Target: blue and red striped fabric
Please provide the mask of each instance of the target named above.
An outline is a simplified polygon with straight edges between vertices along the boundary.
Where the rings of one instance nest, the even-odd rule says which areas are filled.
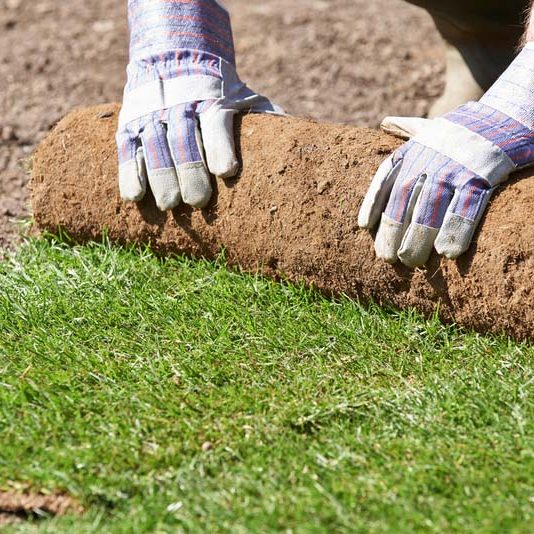
[[[385,211],[387,216],[396,221],[402,223],[408,214],[408,209],[411,197],[420,178],[423,174],[425,183],[413,222],[433,228],[440,228],[448,209],[462,217],[472,220],[476,220],[492,187],[489,183],[460,164],[433,149],[412,140],[407,143],[396,152],[393,161],[394,165],[402,165]]]
[[[157,56],[176,49],[200,50],[222,58],[226,61],[235,65],[235,55],[229,14],[219,3],[213,0],[129,0],[128,5],[130,33],[130,59],[134,61],[140,59],[145,59],[150,56]]]
[[[153,81],[200,75],[222,79],[221,60],[235,65],[234,47],[229,13],[215,0],[128,0],[128,8],[130,35],[130,60],[127,70],[127,80],[125,94]],[[159,111],[132,121],[116,134],[120,165],[135,158],[138,147],[142,145],[147,168],[153,170],[173,167],[181,164],[203,161],[196,137],[197,113],[209,106],[210,102],[192,102]]]
[[[126,92],[133,90],[147,83],[157,80],[167,80],[183,76],[202,75],[212,76],[217,78],[221,78],[220,58],[210,53],[199,50],[178,49],[166,52],[159,55],[136,60],[130,62],[127,68],[127,74],[128,80],[126,88]]]
[[[497,110],[480,102],[470,102],[443,117],[454,123],[459,124],[480,135],[503,150],[519,168],[534,160],[534,131],[512,118]]]
[[[404,223],[410,215],[409,208],[413,207],[412,196],[418,184],[424,181],[413,215],[413,222],[432,228],[439,228],[442,224],[447,211],[471,221],[479,219],[494,188],[499,183],[492,183],[439,151],[415,140],[411,140],[396,151],[392,159],[393,167],[399,171],[384,213],[398,223]],[[489,142],[508,157],[516,168],[522,168],[534,163],[534,46],[528,44],[512,64],[479,102],[470,102],[447,114],[443,118],[453,124],[464,128]]]

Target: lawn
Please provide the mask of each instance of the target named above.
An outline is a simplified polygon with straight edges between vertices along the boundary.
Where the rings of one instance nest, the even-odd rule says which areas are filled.
[[[223,256],[215,263],[178,258],[160,260],[148,250],[114,248],[105,243],[73,248],[53,239],[31,240],[0,264],[0,489],[60,490],[78,498],[86,509],[85,515],[18,525],[15,531],[84,532],[409,532],[534,532],[534,347],[497,337],[486,337],[407,312],[398,312],[343,299],[326,299],[312,289],[275,282],[226,268]]]

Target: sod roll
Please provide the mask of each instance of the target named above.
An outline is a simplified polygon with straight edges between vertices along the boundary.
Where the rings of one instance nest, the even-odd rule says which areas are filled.
[[[124,203],[119,199],[114,135],[119,106],[110,104],[73,112],[57,124],[36,151],[33,161],[31,196],[34,217],[38,228],[54,232],[61,228],[80,242],[97,239],[105,232],[118,243],[148,243],[161,254],[180,253],[214,259],[224,247],[229,262],[246,270],[313,285],[330,295],[344,294],[402,308],[413,307],[427,316],[437,311],[442,320],[485,332],[504,332],[517,339],[534,338],[534,226],[531,219],[534,208],[534,172],[517,176],[495,194],[481,228],[469,252],[455,262],[433,255],[426,269],[410,270],[400,265],[390,266],[374,256],[372,234],[357,227],[357,213],[368,184],[380,162],[400,143],[379,131],[287,118],[249,115],[236,124],[238,149],[243,161],[242,173],[234,180],[217,181],[213,201],[207,209],[196,212],[184,205],[171,212],[159,212],[150,193],[141,203]]]

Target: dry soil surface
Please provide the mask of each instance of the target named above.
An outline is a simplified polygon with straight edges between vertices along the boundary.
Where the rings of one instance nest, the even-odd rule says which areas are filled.
[[[240,75],[255,89],[268,95],[295,115],[335,122],[375,126],[385,114],[423,115],[442,88],[444,65],[442,45],[428,14],[399,0],[264,0],[257,2],[246,0],[225,0],[232,14]],[[16,221],[29,215],[25,162],[41,139],[60,118],[75,107],[120,100],[127,54],[126,0],[0,0],[0,250],[16,242],[18,233]]]

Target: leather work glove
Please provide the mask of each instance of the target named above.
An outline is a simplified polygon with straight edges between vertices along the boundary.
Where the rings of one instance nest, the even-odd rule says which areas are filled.
[[[238,78],[235,68],[234,47],[229,14],[217,0],[128,0],[130,34],[130,60],[127,70],[127,79],[116,138],[119,158],[119,183],[121,198],[130,201],[139,201],[144,197],[148,182],[160,210],[172,209],[182,201],[197,208],[206,206],[212,194],[210,172],[219,177],[232,177],[239,171],[235,151],[233,124],[234,115],[239,111],[284,113],[267,99],[253,92]]]
[[[388,132],[400,135],[417,135],[397,150],[379,167],[361,206],[358,221],[360,227],[372,228],[380,221],[375,241],[376,255],[393,264],[398,260],[410,267],[422,266],[427,262],[434,247],[438,253],[452,259],[456,258],[467,250],[493,191],[500,184],[507,180],[511,172],[534,164],[534,43],[528,43],[506,71],[479,102],[470,102],[438,119],[388,118],[383,125]]]

